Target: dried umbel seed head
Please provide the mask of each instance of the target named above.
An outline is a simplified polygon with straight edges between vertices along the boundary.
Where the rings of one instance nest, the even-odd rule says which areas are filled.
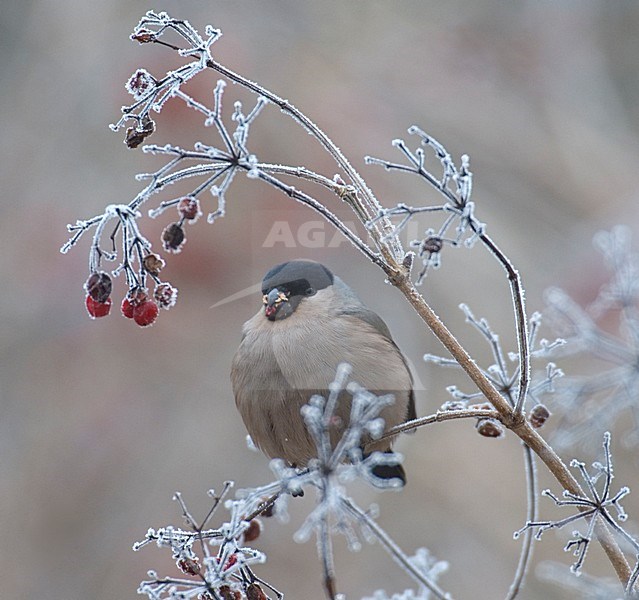
[[[150,253],[145,256],[143,260],[143,266],[146,271],[152,275],[158,276],[161,271],[165,265],[165,261],[158,255],[153,253]]]
[[[182,246],[185,241],[185,236],[183,228],[181,227],[179,223],[170,223],[164,230],[162,234],[162,240],[164,249],[173,253],[177,253],[181,251]]]
[[[110,276],[104,272],[94,272],[89,277],[85,283],[85,290],[90,297],[97,302],[104,303],[110,297],[112,289],[112,282]]]
[[[111,299],[107,298],[104,302],[99,302],[95,300],[88,294],[85,301],[86,308],[91,318],[95,319],[103,317],[108,315],[110,311],[111,307]]]
[[[479,434],[485,437],[496,438],[501,438],[504,434],[504,428],[502,424],[497,420],[488,418],[479,419],[476,425],[476,428]]]
[[[252,519],[249,523],[248,527],[244,533],[244,540],[248,543],[256,540],[259,536],[262,530],[262,526],[261,522],[257,519]]]
[[[551,414],[545,405],[541,404],[536,404],[531,410],[529,414],[529,419],[530,423],[533,428],[539,428],[543,426]]]
[[[201,214],[199,202],[197,198],[187,196],[182,198],[177,205],[177,209],[180,216],[189,221],[195,222]]]
[[[177,298],[178,290],[168,283],[161,283],[154,289],[154,298],[160,308],[168,310],[176,304]]]

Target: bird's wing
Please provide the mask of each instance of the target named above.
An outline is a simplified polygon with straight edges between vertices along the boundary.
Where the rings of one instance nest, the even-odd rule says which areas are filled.
[[[365,322],[370,325],[391,343],[401,357],[410,377],[411,385],[412,386],[414,379],[406,358],[392,338],[389,328],[380,316],[375,312],[362,305],[355,307],[349,307],[339,313],[342,315],[355,317]],[[406,422],[417,418],[415,403],[414,391],[411,386],[406,416]]]

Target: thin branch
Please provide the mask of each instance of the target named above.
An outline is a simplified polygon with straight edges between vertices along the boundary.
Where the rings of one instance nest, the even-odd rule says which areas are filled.
[[[534,537],[532,530],[527,530],[524,535],[520,556],[514,578],[505,600],[514,600],[520,592],[532,558]],[[533,453],[528,446],[523,446],[527,488],[527,521],[535,521],[537,518],[537,483],[536,470]]]
[[[528,322],[525,309],[525,298],[520,275],[506,255],[502,252],[491,238],[484,233],[480,231],[479,238],[506,271],[511,293],[515,317],[520,368],[519,389],[514,413],[515,417],[523,415],[524,407],[530,381],[530,353],[528,331]]]
[[[511,406],[498,392],[420,294],[407,276],[391,281],[401,291],[418,314],[440,341],[450,352],[497,411],[503,424],[514,433],[538,455],[564,489],[572,493],[584,496],[581,487],[560,458],[548,444],[526,421],[523,414],[514,414]],[[631,575],[631,569],[623,553],[605,525],[598,523],[596,529],[597,536],[619,579],[625,586]]]
[[[377,443],[382,440],[394,437],[401,433],[414,431],[423,426],[439,422],[469,418],[487,418],[500,420],[501,416],[498,411],[489,409],[469,409],[465,410],[461,410],[439,411],[433,414],[402,423],[389,429],[379,438],[370,442],[370,444]]]
[[[294,187],[287,184],[265,172],[257,170],[256,177],[270,184],[286,194],[290,197],[310,207],[320,214],[340,231],[357,248],[372,262],[382,268],[384,264],[380,255],[374,252],[332,212],[327,209],[323,204],[304,192]]]
[[[414,566],[405,554],[380,526],[348,498],[342,497],[341,502],[346,509],[359,520],[364,523],[386,550],[393,558],[415,581],[428,589],[434,596],[440,600],[452,600],[451,594],[446,593],[433,582],[428,579],[418,570]]]
[[[378,201],[362,177],[353,167],[341,151],[323,131],[312,121],[287,100],[282,98],[256,83],[249,80],[214,60],[209,59],[206,65],[224,76],[257,94],[266,98],[302,125],[311,135],[317,139],[324,148],[333,158],[357,190],[359,208],[366,218],[365,222],[374,218],[382,208]],[[393,227],[388,219],[382,219],[375,240],[379,245],[380,251],[386,260],[403,260],[404,253],[399,240],[391,238],[390,243],[382,241],[386,235],[392,232]],[[360,211],[354,211],[359,215]]]

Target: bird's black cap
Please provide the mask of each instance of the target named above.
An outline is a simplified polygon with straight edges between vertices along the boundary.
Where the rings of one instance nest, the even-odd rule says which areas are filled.
[[[293,296],[306,294],[309,289],[317,291],[333,285],[334,277],[330,270],[320,263],[313,261],[300,259],[278,264],[268,271],[264,277],[262,284],[262,293],[266,294],[274,288],[285,290]]]

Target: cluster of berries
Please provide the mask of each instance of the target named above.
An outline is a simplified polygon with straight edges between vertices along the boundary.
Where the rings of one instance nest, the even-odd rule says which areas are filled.
[[[150,253],[143,258],[142,265],[145,272],[152,276],[157,283],[151,298],[143,287],[131,288],[121,304],[121,313],[127,318],[133,319],[139,326],[145,327],[154,323],[158,316],[159,308],[170,309],[177,301],[177,289],[167,283],[159,282],[158,276],[165,263],[163,259],[156,254]],[[169,224],[162,233],[162,240],[164,249],[169,252],[176,253],[180,252],[185,241],[184,226],[185,220],[193,224],[201,215],[199,201],[195,197],[187,196],[180,199],[177,206],[178,213],[180,217],[179,221]],[[90,275],[84,286],[87,294],[85,302],[88,313],[93,319],[107,316],[110,312],[112,303],[111,299],[112,283],[111,277],[107,273],[95,271]]]
[[[186,240],[184,229],[184,223],[187,221],[192,224],[196,222],[202,214],[200,208],[199,201],[195,198],[191,196],[185,196],[180,199],[177,205],[177,210],[180,217],[179,221],[171,223],[162,231],[162,240],[165,251],[176,254],[180,252]]]
[[[253,582],[243,585],[238,585],[237,589],[233,589],[228,585],[223,585],[217,588],[215,596],[208,592],[202,592],[197,596],[197,600],[213,600],[218,597],[222,600],[268,600],[268,597],[257,582]],[[177,567],[184,573],[195,577],[204,578],[201,565],[197,556],[183,557],[176,560]],[[257,539],[261,533],[262,527],[261,522],[257,519],[252,519],[249,524],[242,537],[245,543],[249,543]],[[238,558],[238,554],[234,553],[229,556],[224,565],[223,570],[227,570],[237,564]],[[220,558],[216,557],[217,564],[220,564]]]
[[[133,319],[139,326],[145,327],[154,323],[158,316],[159,308],[169,309],[174,305],[177,299],[177,290],[168,283],[159,283],[154,290],[153,297],[149,296],[146,290],[138,288],[131,289],[121,303],[121,313],[127,318]],[[85,284],[87,294],[85,302],[87,310],[92,319],[106,317],[110,313],[112,302],[111,298],[112,282],[110,276],[104,272],[94,272],[89,277]],[[147,255],[155,257],[157,255]]]

